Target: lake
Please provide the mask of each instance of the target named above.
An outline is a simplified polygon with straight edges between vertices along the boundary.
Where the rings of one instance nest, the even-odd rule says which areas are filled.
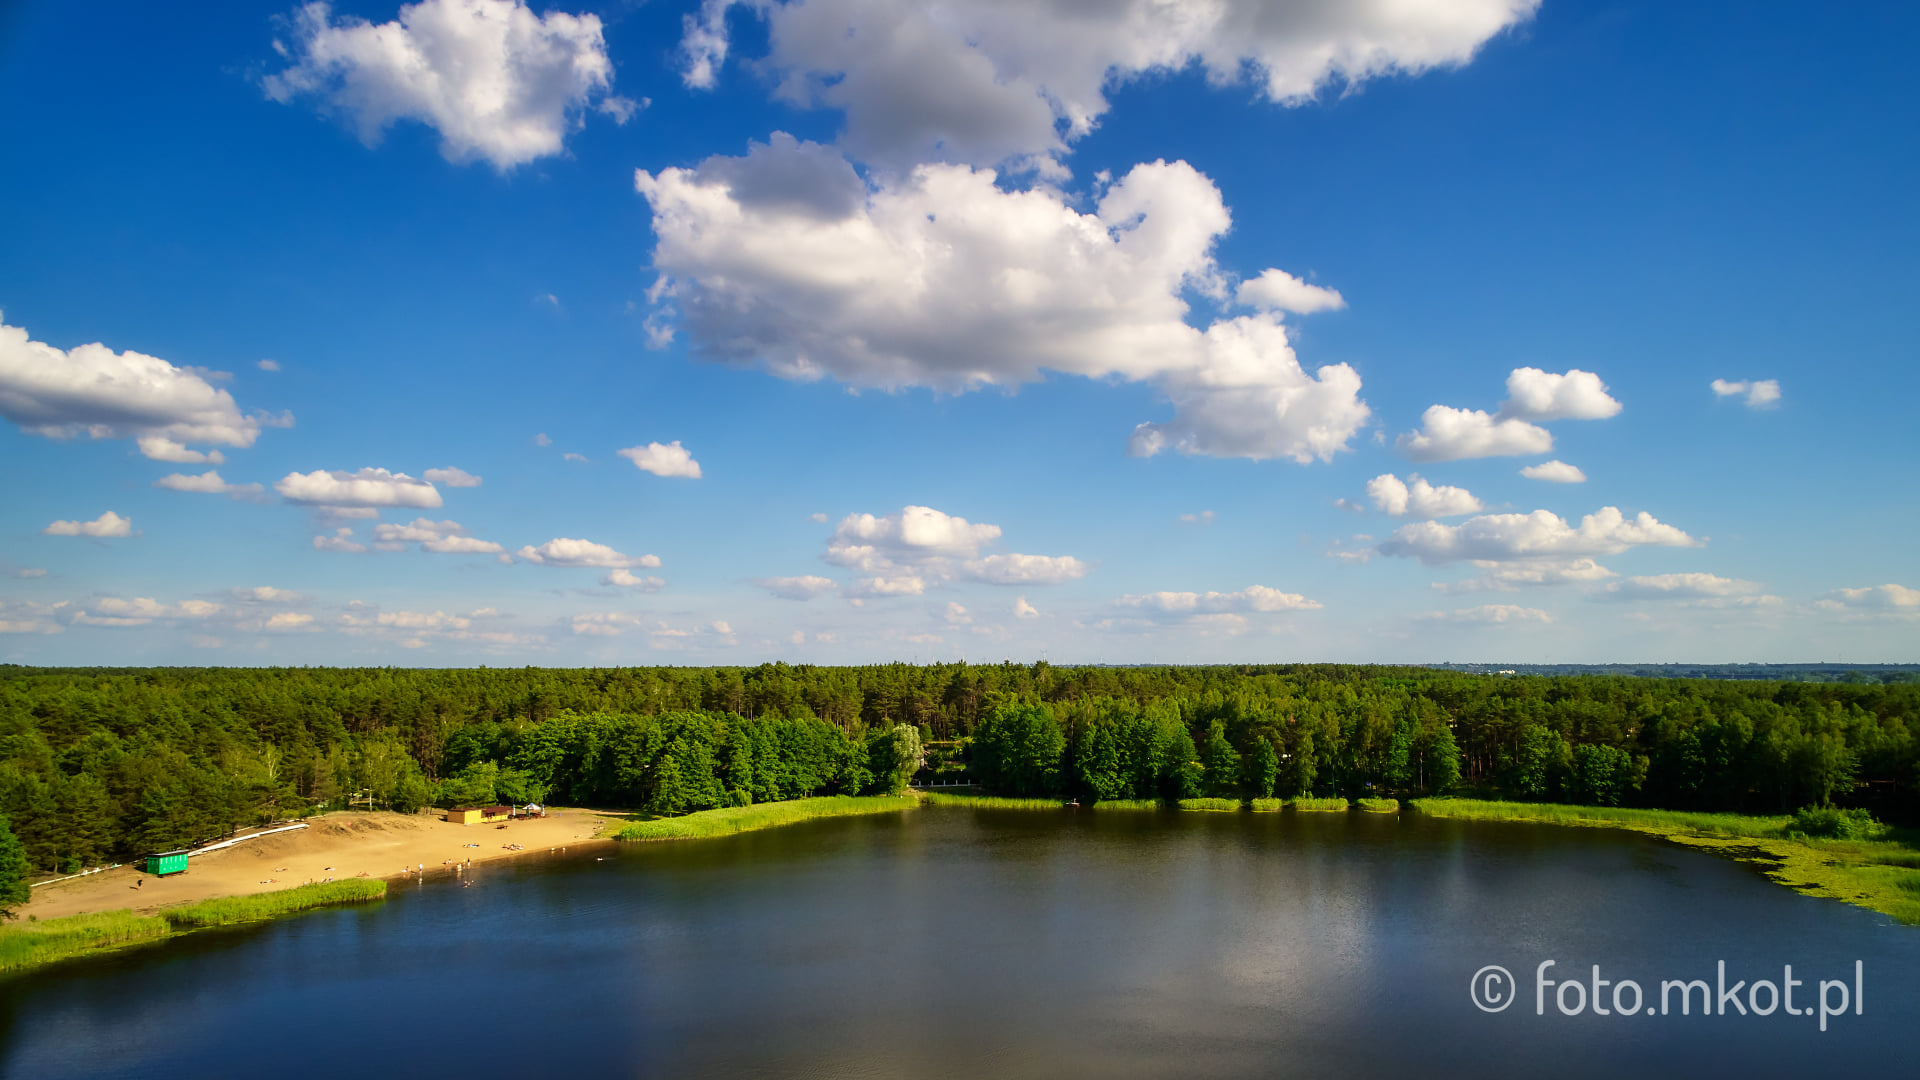
[[[0,984],[0,1072],[9,1077],[337,1077],[355,1074],[484,1077],[1355,1077],[1912,1075],[1912,1038],[1920,1008],[1920,931],[1859,908],[1798,896],[1741,865],[1626,832],[1385,815],[999,811],[934,807],[892,815],[826,820],[719,840],[633,845],[483,867],[471,888],[448,879],[395,885],[387,899],[90,959]],[[1821,979],[1853,987],[1856,960],[1864,962],[1862,1012],[1704,1016],[1696,989],[1687,1016],[1657,1011],[1661,980],[1690,980],[1777,983],[1792,964],[1796,1006],[1811,1006]],[[1519,1001],[1494,1014],[1469,996],[1477,972],[1497,963],[1516,976]],[[1602,988],[1607,1017],[1587,1008],[1596,963],[1602,980],[1635,980],[1654,1011]],[[1536,1015],[1536,965],[1551,958],[1553,980]],[[1768,1006],[1757,986],[1739,1000]]]

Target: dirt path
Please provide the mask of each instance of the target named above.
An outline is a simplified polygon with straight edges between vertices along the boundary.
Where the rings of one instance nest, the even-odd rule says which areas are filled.
[[[493,824],[457,825],[435,816],[374,812],[336,812],[307,819],[310,828],[271,835],[191,858],[188,871],[160,879],[129,866],[32,890],[31,901],[16,913],[46,918],[125,908],[146,913],[174,904],[283,889],[313,881],[354,877],[391,878],[424,864],[428,873],[449,873],[449,864],[470,859],[477,864],[528,853],[611,843],[596,837],[603,827],[623,815],[565,808],[543,819],[516,820],[502,829]]]

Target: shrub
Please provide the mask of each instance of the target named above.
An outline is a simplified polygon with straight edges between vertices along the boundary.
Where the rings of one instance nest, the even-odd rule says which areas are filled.
[[[1878,832],[1881,826],[1865,809],[1844,810],[1830,807],[1806,807],[1796,812],[1787,828],[1788,834],[1811,838],[1850,840],[1866,839]]]

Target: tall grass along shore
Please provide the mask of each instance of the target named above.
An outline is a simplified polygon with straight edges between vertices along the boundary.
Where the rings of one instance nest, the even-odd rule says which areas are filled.
[[[1426,816],[1470,820],[1530,822],[1573,826],[1629,829],[1754,865],[1774,881],[1805,895],[1837,899],[1886,914],[1901,922],[1920,926],[1920,839],[1913,831],[1873,824],[1850,838],[1808,836],[1802,829],[1805,816],[1766,816],[1443,798],[1417,800],[1413,808]]]
[[[388,884],[382,879],[356,879],[328,882],[318,882],[277,891],[213,899],[160,911],[158,915],[174,929],[193,929],[258,921],[321,906],[384,898]]]
[[[387,890],[384,880],[352,880],[306,885],[279,891],[221,898],[162,910],[154,915],[138,915],[127,909],[0,925],[0,975],[15,974],[60,961],[121,948],[156,942],[197,929],[258,921],[320,906],[382,898]]]
[[[884,796],[831,796],[765,803],[695,812],[681,816],[629,822],[608,835],[614,840],[641,841],[708,838],[777,827],[812,819],[893,812],[914,807],[919,803],[913,796]]]

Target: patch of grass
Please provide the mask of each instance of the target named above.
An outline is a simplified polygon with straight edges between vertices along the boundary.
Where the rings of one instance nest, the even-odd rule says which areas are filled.
[[[913,808],[919,803],[914,796],[829,796],[766,803],[696,812],[682,816],[630,822],[610,834],[616,840],[640,841],[707,838],[777,827],[817,818],[883,813]],[[940,801],[953,797],[944,795],[926,795],[927,801]]]
[[[1059,810],[1067,806],[1066,801],[1060,798],[1035,798],[940,792],[928,792],[923,799],[930,805],[968,806],[993,809]],[[1081,809],[1114,810],[1160,810],[1165,805],[1158,800],[1137,800],[1117,799],[1078,804]]]
[[[1833,898],[1884,913],[1903,923],[1920,925],[1920,853],[1911,845],[1896,839],[1815,839],[1794,831],[1794,817],[1766,816],[1451,799],[1425,799],[1412,804],[1419,812],[1434,817],[1544,823],[1574,826],[1620,828],[1640,832],[1757,866],[1771,879],[1805,895]],[[1882,830],[1883,835],[1900,836],[1899,830]]]
[[[1303,797],[1286,800],[1286,806],[1293,810],[1307,812],[1346,812],[1351,806],[1346,798],[1332,797]]]
[[[1179,800],[1178,805],[1180,810],[1201,811],[1239,811],[1243,804],[1238,800],[1234,799],[1213,797],[1215,798],[1196,798]]]
[[[1364,811],[1379,813],[1397,813],[1400,809],[1399,800],[1392,798],[1367,797],[1356,800],[1358,807]]]
[[[1278,798],[1256,798],[1251,801],[1250,809],[1255,812],[1274,812],[1279,811],[1284,807],[1285,801]]]
[[[1428,816],[1484,820],[1534,821],[1577,826],[1622,827],[1662,833],[1669,830],[1689,831],[1711,836],[1779,838],[1792,819],[1786,816],[1766,816],[1540,803],[1526,803],[1456,798],[1433,798],[1416,800],[1410,805]]]
[[[331,882],[319,882],[271,892],[221,898],[161,910],[158,916],[174,929],[186,930],[259,921],[316,907],[384,898],[388,886],[384,880],[354,878]]]
[[[29,922],[13,922],[0,927],[0,973],[15,973],[58,961],[163,938],[169,934],[169,926],[163,919],[153,916],[141,916],[125,909]]]

